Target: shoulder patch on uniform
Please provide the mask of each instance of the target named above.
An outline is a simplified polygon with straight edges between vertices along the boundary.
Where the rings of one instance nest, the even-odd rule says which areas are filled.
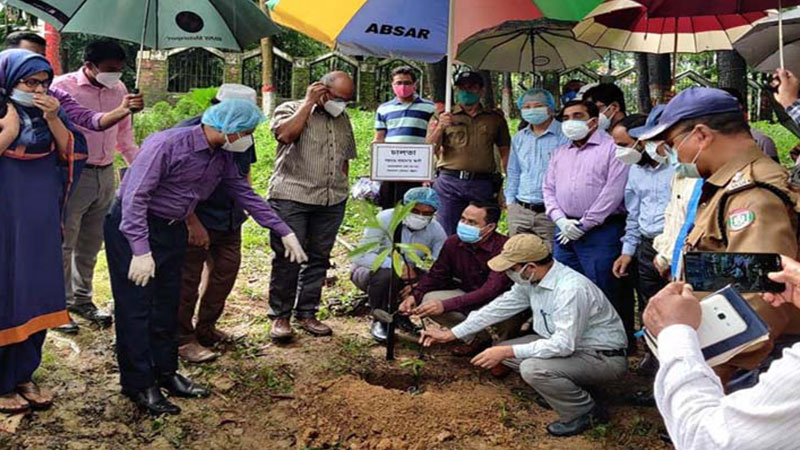
[[[753,181],[748,177],[746,177],[742,171],[735,173],[726,187],[726,191],[731,192],[737,192],[755,185]]]
[[[738,231],[748,227],[755,221],[755,214],[752,210],[746,209],[737,209],[730,212],[727,220],[728,224],[729,231]]]

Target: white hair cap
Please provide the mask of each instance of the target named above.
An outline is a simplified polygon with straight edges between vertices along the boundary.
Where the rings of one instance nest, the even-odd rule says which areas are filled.
[[[220,101],[235,99],[240,99],[252,102],[253,104],[257,104],[257,94],[255,90],[247,86],[239,84],[226,83],[220,86],[216,95],[216,99]]]

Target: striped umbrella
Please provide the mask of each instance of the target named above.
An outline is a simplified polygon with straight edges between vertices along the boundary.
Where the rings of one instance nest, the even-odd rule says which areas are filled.
[[[711,1],[685,0],[611,0],[597,6],[573,29],[577,39],[598,47],[629,52],[660,53],[698,53],[706,51],[731,50],[734,42],[752,28],[755,22],[765,17],[768,1],[720,0]],[[789,3],[800,4],[800,0],[782,0],[785,5]],[[778,0],[772,0],[773,6],[778,7]]]

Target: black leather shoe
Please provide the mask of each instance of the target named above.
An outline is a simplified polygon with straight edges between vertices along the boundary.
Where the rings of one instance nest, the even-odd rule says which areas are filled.
[[[160,387],[167,389],[170,394],[177,397],[192,398],[200,398],[207,397],[211,394],[209,390],[193,382],[184,376],[178,373],[164,374],[160,377],[158,383]]]
[[[54,328],[55,331],[67,334],[71,334],[73,335],[79,333],[79,325],[74,321],[70,317],[70,323]]]
[[[128,391],[123,388],[123,394],[127,396],[141,409],[152,415],[160,415],[165,414],[176,415],[181,412],[180,407],[168,401],[163,395],[157,385],[140,391]]]
[[[68,310],[70,313],[75,314],[89,321],[94,323],[103,328],[107,328],[111,326],[113,322],[113,319],[110,313],[104,310],[99,309],[92,303],[87,303],[85,304],[77,305],[69,307]]]
[[[370,331],[371,335],[376,342],[383,344],[387,342],[388,336],[388,329],[387,325],[382,322],[376,320],[372,322]]]
[[[568,422],[557,421],[552,423],[547,426],[548,433],[557,437],[566,437],[580,434],[600,424],[607,423],[608,419],[607,415],[603,409],[596,405],[591,411]]]

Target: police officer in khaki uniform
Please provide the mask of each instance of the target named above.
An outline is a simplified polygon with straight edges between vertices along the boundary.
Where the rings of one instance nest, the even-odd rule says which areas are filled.
[[[441,206],[437,212],[437,219],[449,236],[454,234],[463,209],[471,202],[495,202],[502,187],[502,178],[497,169],[495,153],[495,145],[498,149],[504,172],[508,160],[510,141],[508,125],[501,111],[484,108],[479,102],[485,86],[483,79],[478,72],[462,72],[455,81],[457,105],[451,113],[440,113],[429,125],[426,141],[436,146],[438,174],[434,186],[440,198]]]
[[[642,140],[663,139],[677,157],[676,173],[688,177],[703,178],[704,182],[693,228],[684,242],[684,251],[742,252],[779,253],[795,258],[798,250],[797,231],[797,197],[789,188],[787,171],[762,153],[751,136],[736,99],[725,91],[711,88],[690,88],[680,93],[667,105],[657,127],[642,136]],[[795,334],[798,330],[798,310],[789,306],[774,308],[762,300],[759,294],[748,294],[744,296],[770,327],[770,341],[740,354],[714,369],[725,384],[736,369],[755,369],[769,354],[777,337],[786,333]],[[709,294],[700,292],[698,298]]]

